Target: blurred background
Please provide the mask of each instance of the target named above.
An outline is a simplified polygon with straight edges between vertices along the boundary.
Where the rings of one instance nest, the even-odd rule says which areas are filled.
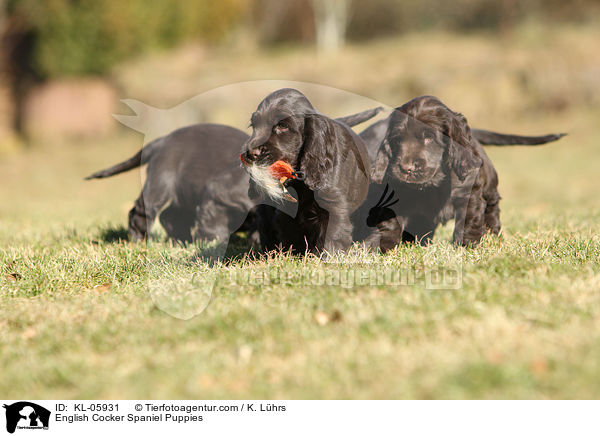
[[[548,115],[600,104],[599,0],[459,0],[452,2],[433,0],[224,0],[220,1],[110,0],[0,0],[0,111],[0,139],[6,148],[40,139],[108,135],[118,126],[109,115],[117,110],[119,98],[132,97],[157,107],[170,107],[209,89],[241,81],[263,79],[284,79],[318,83],[343,89],[396,106],[422,93],[435,94],[471,118]]]
[[[0,157],[3,185],[12,187],[0,191],[10,205],[7,215],[27,206],[20,200],[27,195],[33,214],[41,205],[33,206],[33,199],[55,195],[88,173],[127,157],[142,145],[144,137],[118,123],[111,114],[134,114],[120,99],[138,99],[137,108],[159,108],[149,120],[161,120],[161,110],[178,107],[177,126],[207,120],[225,122],[245,130],[251,110],[261,99],[240,102],[234,87],[217,95],[220,106],[201,99],[195,104],[180,104],[222,86],[256,80],[280,79],[312,83],[335,88],[368,98],[358,105],[344,99],[317,105],[323,112],[340,115],[365,108],[366,101],[395,107],[420,94],[435,94],[450,107],[465,114],[472,126],[528,135],[568,130],[570,137],[531,156],[539,165],[541,157],[553,163],[553,174],[575,168],[582,162],[567,159],[578,146],[587,152],[598,143],[600,106],[600,0],[456,0],[452,2],[437,0],[223,0],[219,1],[115,0],[0,0]],[[593,176],[577,170],[582,179],[563,198],[574,203],[584,195]],[[68,200],[84,193],[95,196],[99,185],[79,184],[81,191],[65,196],[61,205],[77,207]],[[515,166],[513,150],[491,151],[502,172],[503,162]],[[139,186],[139,173],[123,201],[127,209]],[[26,183],[16,182],[32,168],[38,158],[39,181],[29,174]],[[516,191],[529,180],[523,179],[503,188]],[[548,197],[556,196],[555,185],[546,184]],[[48,186],[48,175],[57,181],[52,192]],[[114,192],[113,180],[102,186]],[[160,135],[175,124],[155,130]],[[527,163],[527,150],[518,155]],[[538,188],[535,200],[545,198]]]

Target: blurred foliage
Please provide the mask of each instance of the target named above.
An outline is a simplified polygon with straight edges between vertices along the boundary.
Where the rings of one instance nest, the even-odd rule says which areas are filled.
[[[221,40],[226,37],[235,22],[245,15],[248,0],[222,0],[218,1],[204,0],[173,1],[155,0],[44,0],[11,0],[7,5],[9,17],[24,22],[35,38],[33,58],[34,66],[42,76],[50,77],[54,76],[104,73],[116,63],[148,49],[170,47],[186,39],[197,38],[212,42]]]
[[[241,24],[248,30],[240,34],[265,45],[289,41],[307,43],[314,42],[315,26],[312,0],[184,0],[0,0],[0,37],[7,41],[6,28],[13,41],[21,41],[32,36],[33,42],[27,54],[20,49],[12,51],[29,65],[37,77],[50,77],[87,74],[104,74],[116,63],[153,48],[167,48],[189,39],[195,39],[207,42],[220,42],[235,35]],[[549,23],[569,21],[577,22],[597,20],[600,15],[600,0],[459,0],[449,2],[441,0],[348,0],[350,5],[347,26],[347,37],[352,40],[363,40],[380,36],[432,29],[446,29],[456,31],[487,29],[494,31],[508,32],[519,22],[532,19]],[[14,55],[8,62],[19,63]],[[10,24],[2,28],[2,18]]]
[[[450,2],[441,0],[375,0],[363,1],[353,0],[347,34],[350,39],[360,40],[384,35],[429,30],[435,28],[462,32],[474,30],[510,31],[514,25],[527,20],[536,20],[549,23],[598,21],[600,14],[600,0],[572,0],[568,2],[561,0],[455,0]]]
[[[358,41],[383,36],[421,31],[444,29],[459,32],[482,30],[510,32],[515,25],[528,20],[549,23],[600,21],[600,0],[572,0],[568,2],[561,0],[456,0],[452,1],[436,0],[349,0],[349,14],[347,26],[347,35],[350,40]],[[311,0],[251,0],[251,7],[253,30],[260,43],[267,44],[286,42],[312,42],[315,37],[315,24]]]

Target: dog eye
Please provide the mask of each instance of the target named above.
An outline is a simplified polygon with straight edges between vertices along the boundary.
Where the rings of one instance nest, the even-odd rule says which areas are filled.
[[[288,131],[289,130],[288,126],[283,123],[278,123],[274,128],[274,130],[276,134],[280,134]]]
[[[429,132],[425,132],[423,136],[423,140],[425,144],[427,144],[431,143],[434,139],[433,135]]]

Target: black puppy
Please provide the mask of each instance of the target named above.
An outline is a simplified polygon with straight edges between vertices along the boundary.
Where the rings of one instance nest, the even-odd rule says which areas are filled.
[[[418,241],[425,244],[432,237],[437,226],[455,217],[454,242],[465,245],[476,245],[487,231],[497,234],[500,230],[498,203],[500,199],[497,189],[498,179],[496,171],[477,138],[481,137],[483,141],[510,144],[525,142],[530,145],[539,144],[559,139],[562,134],[533,137],[506,135],[480,130],[473,135],[464,116],[451,110],[435,97],[423,96],[412,100],[394,111],[387,121],[387,129],[376,156],[372,174],[373,182],[370,198],[376,199],[389,183],[399,201],[393,207],[377,205],[369,211],[370,225],[378,229],[367,239],[369,246],[374,244],[385,251],[401,241]],[[381,123],[369,132],[374,137],[385,123]],[[358,219],[365,220],[366,213],[364,209]]]
[[[301,92],[287,88],[273,92],[262,101],[251,117],[252,135],[243,148],[242,160],[252,179],[250,195],[255,197],[260,191],[278,203],[286,203],[286,193],[276,177],[271,174],[270,166],[277,161],[283,161],[303,176],[303,180],[291,179],[287,186],[297,202],[297,210],[290,216],[288,210],[260,208],[259,221],[266,224],[259,227],[261,241],[265,249],[280,248],[298,253],[309,251],[317,253],[323,250],[330,252],[348,249],[352,243],[352,227],[350,216],[365,199],[369,183],[370,166],[367,151],[362,141],[350,128],[319,113]]]
[[[248,198],[247,191],[249,180],[247,173],[239,169],[239,149],[250,136],[242,131],[228,126],[216,124],[196,124],[179,129],[150,143],[128,160],[90,175],[85,179],[106,178],[148,163],[146,182],[129,215],[129,237],[135,241],[145,239],[156,216],[160,213],[160,221],[170,238],[182,241],[189,241],[195,237],[202,239],[224,239],[237,230],[249,230],[254,227],[252,221],[246,221],[246,214],[256,204]],[[377,115],[382,108],[377,108],[340,118],[339,121],[352,126],[359,124]],[[200,223],[196,222],[197,212],[196,207],[203,204],[208,208]]]
[[[96,172],[85,179],[92,179],[109,177],[142,165],[148,163],[146,180],[141,192],[129,214],[129,230],[130,238],[135,241],[145,239],[154,220],[161,210],[160,221],[170,237],[178,240],[189,241],[191,237],[190,230],[194,223],[195,215],[195,206],[200,200],[203,188],[207,180],[217,175],[224,166],[235,159],[240,146],[247,140],[248,134],[229,126],[214,124],[197,124],[182,128],[151,142],[131,158],[110,168]]]

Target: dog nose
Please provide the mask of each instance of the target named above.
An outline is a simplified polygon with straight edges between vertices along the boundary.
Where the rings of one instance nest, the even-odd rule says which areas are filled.
[[[422,171],[424,169],[425,165],[425,161],[422,159],[415,159],[403,165],[405,171],[409,173],[418,172]]]
[[[253,148],[255,149],[250,149],[246,151],[243,156],[246,161],[251,162],[255,161],[260,156],[261,152],[259,148]]]

